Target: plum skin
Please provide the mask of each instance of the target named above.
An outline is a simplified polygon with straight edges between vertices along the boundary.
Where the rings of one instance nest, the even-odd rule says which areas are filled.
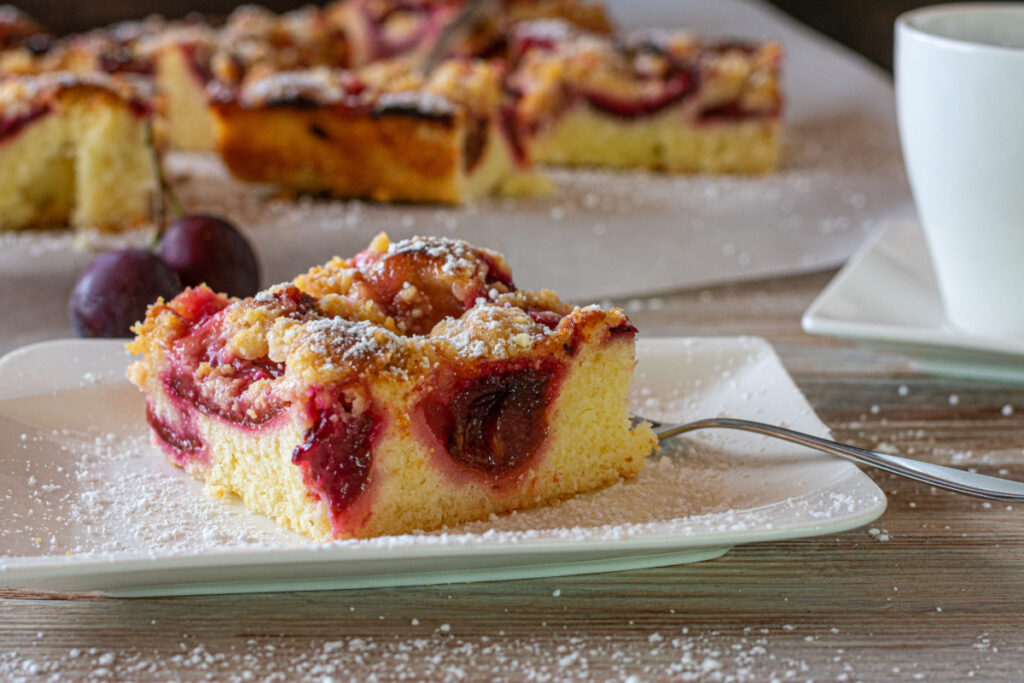
[[[218,217],[204,214],[194,214],[180,218],[166,228],[157,245],[156,251],[163,260],[178,273],[184,286],[193,287],[204,284],[214,291],[241,298],[251,296],[259,290],[259,266],[254,250],[241,232],[230,223]]]
[[[152,252],[142,248],[126,248],[102,254],[92,261],[75,284],[69,300],[69,315],[76,333],[83,337],[130,337],[132,324],[145,317],[147,308],[159,298],[170,299],[182,291],[182,284],[177,273]]]

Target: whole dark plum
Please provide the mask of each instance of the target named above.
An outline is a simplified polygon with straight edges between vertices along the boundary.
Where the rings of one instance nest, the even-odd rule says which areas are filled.
[[[145,317],[147,307],[159,298],[170,299],[184,288],[177,273],[152,252],[142,248],[125,248],[101,254],[89,264],[74,286],[69,301],[69,314],[76,333],[84,337],[130,337],[132,324]]]
[[[258,291],[260,278],[258,262],[254,250],[238,229],[224,219],[209,215],[195,214],[183,216],[166,228],[157,245],[156,251],[165,262],[178,273],[184,286],[193,287],[204,283],[213,290],[237,297],[251,296]]]

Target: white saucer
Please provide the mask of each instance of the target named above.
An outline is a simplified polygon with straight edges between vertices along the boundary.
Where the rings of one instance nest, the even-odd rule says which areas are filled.
[[[1024,383],[1024,340],[980,337],[963,332],[950,325],[945,317],[931,260],[920,224],[915,219],[900,219],[884,223],[854,255],[805,312],[802,319],[803,329],[810,333],[830,335],[857,341],[877,350],[906,356],[916,368],[926,372],[957,377]]]

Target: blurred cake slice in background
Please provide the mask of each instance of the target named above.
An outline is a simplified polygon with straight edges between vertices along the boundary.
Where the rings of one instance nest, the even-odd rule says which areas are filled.
[[[292,70],[316,66],[343,67],[349,64],[348,40],[341,28],[330,23],[322,10],[310,7],[278,15],[264,8],[248,5],[239,8],[232,13],[223,27],[216,29],[201,23],[177,23],[143,43],[139,49],[152,59],[157,90],[163,95],[168,141],[173,148],[200,151],[213,151],[216,146],[213,115],[209,103],[211,86],[235,88],[251,71]]]
[[[153,111],[148,100],[125,82],[99,74],[86,76],[60,72],[28,76],[8,76],[0,82],[0,228],[7,230],[40,227],[66,226],[114,231],[132,227],[151,220],[159,199],[158,159],[151,129]]]
[[[423,56],[434,47],[449,22],[456,18],[466,4],[466,0],[338,0],[325,7],[326,22],[342,29],[350,42],[350,65],[357,66],[401,56]],[[509,32],[514,25],[523,21],[550,18],[561,19],[591,31],[611,33],[612,25],[602,4],[585,0],[494,0],[474,23],[453,44],[447,56],[487,58],[504,56]]]
[[[421,56],[431,49],[446,25],[464,4],[461,0],[345,0],[320,8],[311,6],[281,14],[251,4],[236,9],[220,29],[197,23],[175,22],[138,44],[139,58],[152,63],[157,86],[166,101],[165,112],[169,144],[176,149],[208,151],[216,147],[212,112],[208,109],[211,82],[218,88],[236,87],[251,74],[305,69],[314,67],[343,68],[360,67],[402,56]],[[593,30],[611,30],[601,5],[575,0],[505,0],[498,11],[476,26],[452,52],[463,57],[504,55],[508,29],[519,20],[558,16]]]
[[[509,118],[518,138],[537,163],[645,168],[673,172],[767,172],[776,169],[780,155],[781,122],[780,69],[782,54],[778,43],[709,42],[682,31],[643,31],[616,38],[583,31],[565,22],[549,20],[520,24],[513,33],[511,49],[515,65],[505,87],[515,99]]]
[[[392,60],[354,71],[319,69],[276,73],[250,78],[237,93],[228,89],[214,104],[220,154],[233,174],[244,180],[272,183],[295,192],[325,193],[338,197],[361,197],[375,200],[455,204],[496,191],[524,162],[501,124],[501,73],[499,67],[482,61],[450,60],[425,77],[405,62]]]

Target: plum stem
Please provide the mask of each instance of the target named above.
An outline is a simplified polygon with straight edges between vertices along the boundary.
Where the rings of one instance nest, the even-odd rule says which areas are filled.
[[[160,194],[158,205],[157,229],[150,246],[155,248],[168,226],[167,206],[169,205],[176,221],[184,216],[184,210],[175,190],[166,175],[162,162],[162,156],[155,142],[152,125],[148,125],[146,131],[147,143],[153,154],[155,170],[159,186]]]

